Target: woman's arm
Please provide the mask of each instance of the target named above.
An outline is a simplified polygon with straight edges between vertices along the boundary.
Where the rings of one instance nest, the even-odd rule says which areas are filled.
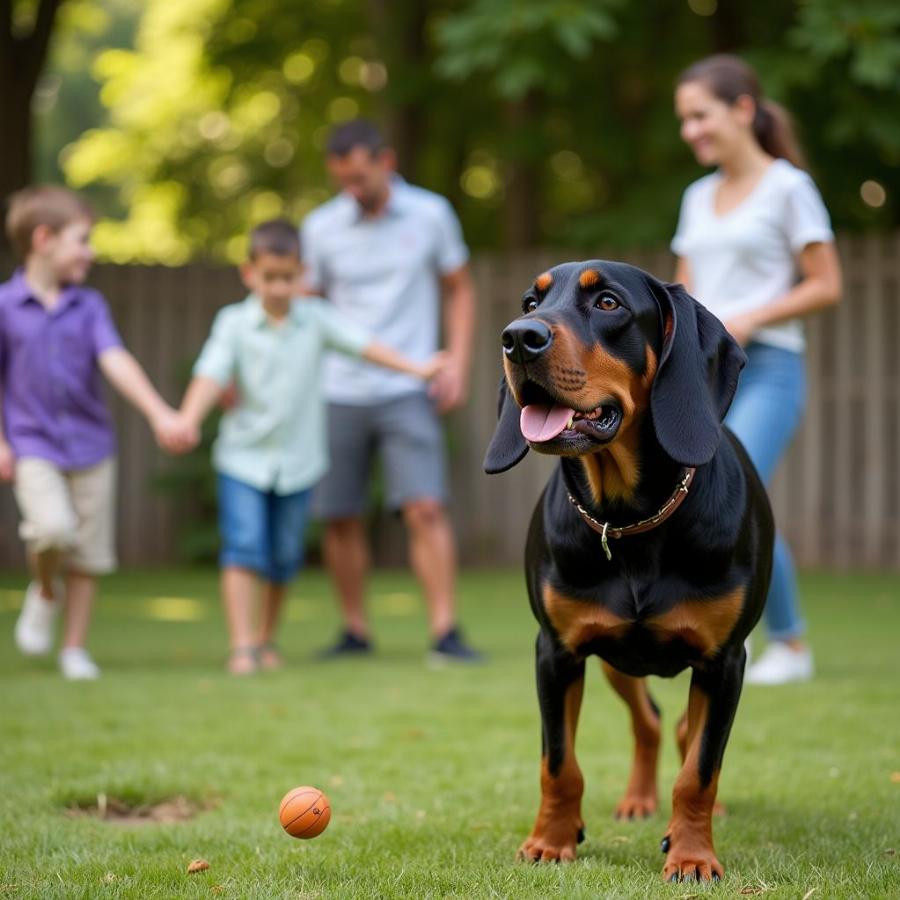
[[[689,263],[687,259],[683,257],[677,257],[673,281],[684,286],[688,293],[691,293],[692,288],[691,281],[691,275]]]

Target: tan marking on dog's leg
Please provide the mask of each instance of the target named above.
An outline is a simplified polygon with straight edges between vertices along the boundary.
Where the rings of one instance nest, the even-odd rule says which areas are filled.
[[[518,850],[519,858],[540,862],[553,861],[571,861],[575,859],[577,843],[583,834],[584,824],[581,813],[581,801],[584,784],[583,777],[575,755],[575,739],[583,692],[584,676],[569,685],[564,699],[565,751],[559,771],[554,775],[549,768],[547,757],[542,755],[541,768],[541,804],[531,833]]]
[[[673,811],[667,834],[668,850],[663,872],[663,879],[710,880],[714,874],[721,879],[725,871],[716,857],[712,839],[712,813],[716,796],[719,772],[715,770],[709,783],[705,785],[700,780],[699,767],[702,738],[709,711],[709,699],[702,690],[692,684],[688,707],[688,736],[687,753],[673,789]]]

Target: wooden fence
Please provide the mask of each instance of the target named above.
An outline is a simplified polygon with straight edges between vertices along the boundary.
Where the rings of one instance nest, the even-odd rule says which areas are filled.
[[[844,238],[838,241],[847,285],[842,305],[808,322],[809,407],[801,430],[771,487],[776,518],[803,566],[900,569],[900,263],[900,235]],[[495,422],[500,330],[518,313],[520,295],[535,275],[566,256],[542,252],[514,257],[480,257],[472,262],[480,306],[470,403],[449,421],[453,492],[452,510],[463,562],[480,564],[519,562],[530,512],[554,461],[531,454],[512,472],[490,478],[482,473],[481,460]],[[108,298],[125,341],[169,401],[177,402],[182,377],[202,344],[217,307],[243,296],[236,272],[192,264],[184,268],[100,266],[91,280]],[[119,551],[123,565],[156,565],[174,559],[176,515],[171,500],[152,483],[167,465],[141,418],[114,398],[120,445]],[[0,494],[0,566],[21,566],[22,552],[16,537],[16,514],[10,490]],[[402,533],[397,522],[382,520],[376,530],[380,559],[394,563],[402,559]],[[666,279],[672,273],[672,258],[664,251],[619,255]]]

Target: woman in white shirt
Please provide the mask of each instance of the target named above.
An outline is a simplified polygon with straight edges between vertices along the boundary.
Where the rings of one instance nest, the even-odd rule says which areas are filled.
[[[745,446],[764,480],[769,482],[799,423],[805,402],[804,332],[800,318],[840,300],[841,274],[828,214],[811,177],[806,173],[785,112],[762,96],[756,73],[738,57],[717,54],[693,65],[679,76],[674,100],[681,134],[700,164],[717,169],[689,186],[684,193],[677,231],[671,245],[677,259],[675,280],[720,318],[749,358],[726,422]],[[812,653],[804,641],[793,562],[782,536],[776,539],[772,581],[765,612],[769,643],[764,654],[747,672],[748,682],[771,684],[811,678],[813,670]]]

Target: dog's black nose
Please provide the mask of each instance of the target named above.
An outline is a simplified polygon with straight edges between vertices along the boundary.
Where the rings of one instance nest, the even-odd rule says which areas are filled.
[[[539,320],[526,320],[513,321],[502,333],[502,343],[505,355],[513,362],[522,364],[534,360],[549,348],[552,342],[552,334],[550,328]]]

